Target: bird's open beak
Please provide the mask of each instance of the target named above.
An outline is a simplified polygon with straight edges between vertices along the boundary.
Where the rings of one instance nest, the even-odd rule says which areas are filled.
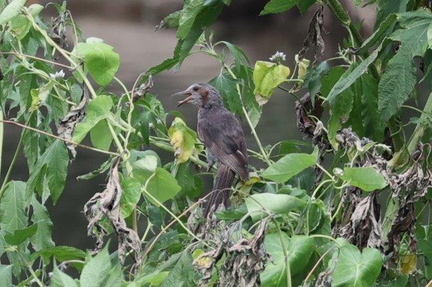
[[[181,91],[183,92],[179,92],[172,95],[172,97],[177,96],[188,96],[187,98],[181,101],[179,101],[177,107],[183,105],[181,104],[188,103],[192,98],[192,96],[190,92],[186,91]]]

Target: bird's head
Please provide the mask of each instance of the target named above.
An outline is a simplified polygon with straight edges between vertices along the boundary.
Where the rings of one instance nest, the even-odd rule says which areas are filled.
[[[184,91],[175,94],[172,96],[187,96],[187,98],[183,100],[178,102],[178,106],[179,106],[185,103],[192,103],[200,108],[208,106],[217,105],[222,105],[222,100],[217,90],[212,86],[208,84],[204,83],[197,83],[192,85]]]

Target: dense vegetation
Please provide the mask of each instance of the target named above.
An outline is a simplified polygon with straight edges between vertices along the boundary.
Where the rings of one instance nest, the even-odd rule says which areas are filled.
[[[263,8],[262,15],[296,9],[303,13],[313,11],[303,48],[295,57],[296,67],[285,67],[283,60],[294,55],[275,54],[270,61],[251,62],[239,46],[225,41],[213,42],[211,26],[231,0],[185,0],[183,9],[166,17],[159,27],[176,29],[178,41],[172,57],[138,75],[134,87],[126,87],[116,76],[121,59],[110,45],[97,38],[83,39],[66,6],[54,4],[59,16],[48,22],[43,16],[45,8],[38,4],[26,6],[26,0],[1,1],[0,6],[0,57],[1,153],[10,152],[10,147],[2,146],[5,125],[15,125],[22,129],[12,162],[3,162],[1,168],[7,171],[0,188],[0,285],[101,286],[191,286],[218,283],[222,286],[414,286],[425,286],[432,278],[432,237],[430,208],[432,179],[431,163],[432,67],[432,16],[430,2],[413,0],[375,1],[377,17],[373,32],[366,40],[361,37],[361,23],[354,23],[337,0],[270,0]],[[249,156],[258,159],[264,168],[251,167],[251,179],[232,188],[232,208],[216,212],[214,219],[204,223],[200,216],[202,199],[208,191],[203,189],[201,174],[208,168],[203,147],[199,142],[193,127],[187,127],[179,110],[168,114],[159,100],[151,94],[152,76],[181,65],[193,53],[202,53],[217,60],[222,69],[211,82],[220,92],[227,107],[246,123],[258,146],[258,150],[249,150]],[[89,222],[87,235],[96,237],[93,251],[55,245],[51,235],[53,224],[45,204],[61,201],[69,165],[82,147],[104,155],[107,161],[98,169],[79,178],[89,180],[102,173],[107,177],[106,187],[96,192],[82,209]],[[255,130],[266,102],[271,101],[274,89],[281,89],[289,96],[296,96],[297,125],[305,140],[301,142],[288,139],[271,147]],[[336,56],[323,60],[325,19],[322,12],[327,9],[349,33]],[[25,155],[30,176],[26,181],[11,180],[16,157]],[[172,160],[163,166],[158,154],[148,148],[172,152]],[[105,89],[109,84],[118,85],[125,91],[121,94],[112,94]],[[419,116],[408,119],[404,114],[413,109]],[[199,232],[198,226],[207,225],[205,234]],[[88,137],[91,146],[79,143]],[[66,31],[73,36],[67,40]]]

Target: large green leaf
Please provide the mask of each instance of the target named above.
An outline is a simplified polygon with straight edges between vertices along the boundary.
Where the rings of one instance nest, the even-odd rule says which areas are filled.
[[[19,245],[31,237],[36,233],[37,228],[37,224],[34,224],[30,226],[22,229],[18,229],[13,232],[13,234],[6,234],[4,237],[5,242],[11,245]]]
[[[299,173],[303,170],[316,164],[317,156],[315,152],[312,154],[294,153],[286,155],[279,160],[275,163],[269,166],[262,174],[263,177],[274,181],[278,183],[282,183],[288,181],[292,177]]]
[[[368,192],[383,188],[387,186],[387,183],[383,176],[379,173],[372,167],[357,167],[351,168],[345,167],[341,178],[349,183],[350,185],[355,186],[363,190]]]
[[[416,11],[397,14],[398,21],[402,29],[396,30],[389,38],[400,43],[400,48],[394,57],[389,61],[384,74],[383,74],[379,84],[379,97],[378,106],[381,113],[381,120],[386,121],[397,112],[402,105],[408,98],[410,94],[413,90],[416,83],[416,67],[412,57],[423,56],[428,46],[427,41],[427,34],[432,18],[432,14],[424,10],[418,10]]]
[[[27,1],[28,0],[13,0],[7,5],[1,13],[0,16],[0,25],[2,25],[6,23],[19,14],[21,10],[24,6]]]
[[[73,141],[77,143],[81,142],[89,131],[94,127],[103,119],[107,118],[113,105],[113,102],[110,96],[101,95],[89,102],[86,111],[86,115],[85,119],[76,126],[73,136]]]
[[[13,265],[0,265],[0,286],[13,286],[12,283],[12,269]]]
[[[287,286],[287,268],[290,268],[290,273],[292,277],[303,272],[308,263],[311,256],[314,251],[314,242],[312,238],[307,236],[298,236],[294,235],[291,239],[284,233],[271,233],[266,236],[264,242],[266,250],[270,255],[271,259],[266,266],[265,270],[260,274],[262,287],[279,287]],[[287,263],[286,261],[284,251],[284,247],[286,247],[287,259]]]
[[[113,47],[102,42],[102,40],[93,38],[89,38],[85,43],[79,43],[76,48],[77,54],[84,58],[84,63],[85,67],[90,73],[93,78],[99,85],[104,86],[108,85],[114,77],[120,65],[120,56],[114,51]]]
[[[351,244],[348,244],[341,247],[338,261],[333,274],[333,286],[350,286],[354,287],[373,286],[374,283],[381,271],[383,261],[380,253],[378,250],[370,248],[364,248],[362,254],[357,247]]]
[[[32,259],[34,260],[39,257],[41,257],[48,261],[51,257],[54,257],[56,261],[61,262],[67,261],[70,260],[83,260],[85,257],[85,252],[79,249],[73,247],[67,246],[54,246],[56,247],[47,248],[36,252],[32,254]]]
[[[248,211],[250,214],[251,218],[255,221],[266,216],[268,213],[281,214],[287,214],[292,210],[306,206],[306,202],[296,197],[286,194],[258,193],[260,194],[254,194],[244,200]]]
[[[113,140],[113,138],[110,132],[107,121],[106,119],[101,119],[90,131],[90,138],[93,145],[97,148],[104,150],[109,150],[110,147]]]
[[[135,209],[138,202],[141,196],[141,184],[138,179],[137,179],[129,177],[122,180],[121,181],[121,186],[123,191],[122,194],[120,202],[121,211],[124,218],[127,218],[133,211]]]
[[[183,251],[177,262],[175,264],[173,268],[163,281],[159,286],[162,287],[190,286],[194,286],[196,284],[192,284],[196,278],[196,274],[192,262],[192,256],[187,249]]]
[[[27,222],[25,197],[26,183],[19,181],[11,181],[7,186],[0,201],[0,227],[2,231],[6,231],[12,233],[16,230],[22,229],[27,226]]]
[[[55,140],[38,160],[30,177],[28,183],[28,189],[31,193],[35,189],[41,194],[45,193],[47,186],[53,202],[55,204],[64,189],[67,173],[67,169],[69,158],[67,150],[63,141]]]
[[[80,287],[91,287],[104,286],[105,283],[109,275],[108,271],[110,270],[111,266],[111,262],[110,257],[108,253],[107,247],[106,247],[95,256],[90,258],[90,259],[85,265],[82,271],[80,278]]]
[[[33,210],[32,221],[38,226],[35,234],[32,238],[31,243],[33,247],[36,251],[51,247],[55,245],[51,237],[53,224],[49,216],[47,208],[38,201],[34,195],[31,202]]]
[[[380,50],[381,50],[381,45],[372,53],[353,70],[349,69],[342,75],[338,81],[333,87],[325,101],[329,101],[331,105],[333,105],[337,96],[347,89],[358,79],[367,72],[369,66],[374,62],[377,57]]]
[[[162,168],[157,167],[154,173],[151,177],[148,182],[146,191],[152,195],[160,204],[168,200],[173,198],[179,192],[181,188],[178,184],[176,180],[169,172]],[[146,194],[145,194],[147,198],[155,204],[158,205],[158,203]]]
[[[261,11],[260,15],[264,15],[272,13],[279,13],[284,12],[293,7],[300,1],[298,0],[270,0],[265,6],[263,10],[264,11]],[[300,0],[303,1],[305,0]]]
[[[385,125],[380,119],[380,114],[378,110],[378,81],[374,78],[368,74],[362,76],[360,84],[361,84],[361,105],[362,121],[366,137],[378,142],[382,142],[384,131]]]
[[[180,39],[184,40],[190,31],[191,30],[196,18],[203,8],[205,0],[196,0],[194,1],[185,1],[184,6],[184,7],[181,11],[180,17],[179,20],[179,26],[177,32],[177,37]]]
[[[54,264],[54,268],[51,280],[50,286],[53,287],[77,287],[78,283],[71,277],[60,270],[58,269],[57,265]]]
[[[236,86],[237,82],[229,75],[225,73],[221,72],[218,76],[210,81],[210,84],[214,86],[220,93],[223,99],[227,106],[230,110],[238,115],[243,115],[242,107],[242,103],[237,90]]]

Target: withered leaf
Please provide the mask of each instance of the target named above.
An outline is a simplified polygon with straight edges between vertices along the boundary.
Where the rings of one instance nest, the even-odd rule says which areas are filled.
[[[110,171],[108,182],[106,188],[103,192],[95,194],[84,206],[84,212],[89,222],[87,229],[90,236],[96,237],[96,245],[95,252],[99,252],[102,248],[104,243],[103,239],[107,232],[101,224],[101,220],[106,216],[112,225],[118,239],[118,250],[120,262],[124,264],[126,255],[130,251],[134,258],[135,263],[132,268],[134,271],[142,263],[141,248],[140,238],[135,231],[127,227],[125,220],[121,214],[120,209],[120,201],[122,193],[122,190],[119,179],[118,167],[121,157],[119,156],[113,160]]]
[[[57,128],[57,132],[59,136],[66,140],[66,145],[71,154],[73,159],[76,157],[76,153],[75,146],[71,143],[72,139],[72,135],[74,131],[77,124],[82,121],[85,115],[87,103],[89,99],[88,90],[86,87],[84,87],[81,101],[76,107],[72,108],[69,112],[60,122]]]
[[[324,40],[322,36],[324,19],[323,21],[324,16],[323,11],[323,6],[321,5],[314,15],[309,25],[308,34],[305,40],[304,40],[302,49],[298,53],[300,61],[306,52],[311,48],[313,49],[315,62],[319,60],[324,52],[325,46]]]

